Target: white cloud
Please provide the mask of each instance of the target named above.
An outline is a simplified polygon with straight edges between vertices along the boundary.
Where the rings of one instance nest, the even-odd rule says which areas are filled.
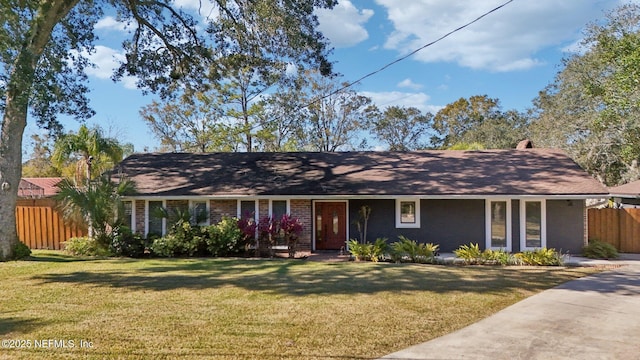
[[[359,94],[371,98],[375,105],[382,110],[390,106],[414,107],[425,113],[430,111],[433,115],[443,107],[429,104],[430,96],[422,92],[415,93],[394,91],[388,92],[374,92],[364,91]]]
[[[350,1],[345,0],[336,5],[333,10],[323,9],[317,9],[315,12],[318,17],[319,23],[319,29],[330,41],[334,47],[349,47],[357,44],[367,39],[369,35],[364,25],[375,12],[370,9],[366,9],[358,10]]]
[[[408,88],[414,90],[418,90],[422,88],[423,86],[424,85],[414,83],[410,78],[407,78],[396,85],[400,88]]]
[[[95,25],[95,30],[114,30],[124,32],[127,30],[127,23],[117,21],[114,17],[110,16],[106,16],[98,21]]]
[[[537,52],[549,47],[561,48],[579,38],[581,29],[589,22],[602,16],[602,3],[598,0],[537,0],[535,1],[517,1],[510,4],[441,41],[418,52],[413,58],[425,62],[454,62],[464,67],[494,71],[511,71],[528,69],[544,63],[535,56]],[[385,48],[399,51],[402,54],[406,54],[435,40],[447,33],[477,18],[484,13],[505,2],[505,0],[487,0],[472,3],[464,0],[375,0],[378,4],[387,9],[389,21],[393,24],[395,29],[386,39]]]
[[[124,54],[108,47],[100,45],[96,45],[95,48],[95,52],[91,54],[83,54],[96,66],[92,68],[87,68],[86,72],[89,76],[93,76],[100,79],[110,79],[114,71],[119,65],[120,62],[125,60]],[[124,77],[121,81],[125,88],[131,89],[135,89],[136,87],[135,83],[136,79],[132,77]]]
[[[181,8],[185,10],[192,11],[196,13],[204,19],[216,19],[219,15],[219,9],[217,5],[215,5],[215,1],[189,0],[176,0],[172,2],[177,8]]]

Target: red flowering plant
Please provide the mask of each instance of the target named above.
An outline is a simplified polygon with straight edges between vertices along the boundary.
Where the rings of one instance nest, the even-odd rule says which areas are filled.
[[[280,224],[277,220],[276,222],[272,217],[266,216],[260,219],[257,225],[258,233],[258,246],[264,248],[266,244],[269,254],[269,256],[273,257],[273,246],[275,243],[276,239],[280,232]]]
[[[295,217],[286,214],[282,216],[279,222],[280,224],[280,231],[285,240],[287,244],[290,258],[295,257],[295,250],[299,236],[302,232],[303,228],[302,224],[299,218]]]
[[[256,233],[257,225],[252,213],[246,213],[237,221],[238,227],[242,231],[243,241],[245,245],[245,250],[248,251],[251,247],[256,245]]]

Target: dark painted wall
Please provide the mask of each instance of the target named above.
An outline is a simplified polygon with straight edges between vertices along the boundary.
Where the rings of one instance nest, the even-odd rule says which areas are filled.
[[[484,200],[421,200],[420,210],[421,214],[421,228],[395,228],[395,199],[387,200],[351,200],[349,204],[350,238],[359,238],[359,233],[354,223],[359,217],[358,212],[362,205],[369,205],[372,209],[368,224],[367,241],[373,241],[379,237],[386,237],[390,243],[398,240],[398,235],[402,235],[422,243],[429,242],[440,245],[440,252],[450,252],[456,249],[461,245],[472,242],[477,243],[484,248],[485,240]]]
[[[520,200],[511,200],[512,220],[512,253],[520,252],[520,207],[519,209],[520,204]]]
[[[388,200],[350,200],[349,205],[350,237],[359,239],[360,235],[354,223],[359,217],[358,211],[362,205],[369,205],[372,209],[368,225],[367,240],[372,242],[379,237],[386,237],[390,243],[398,240],[398,235],[402,235],[422,243],[429,242],[440,245],[440,252],[451,252],[463,244],[478,243],[483,250],[485,246],[485,200],[421,200],[421,228],[395,228],[395,199]],[[578,255],[583,247],[584,231],[584,200],[548,200],[546,204],[547,212],[547,247]],[[512,200],[512,252],[520,252],[520,227],[519,200]]]
[[[547,247],[555,249],[564,253],[568,251],[572,254],[580,254],[584,245],[585,232],[584,225],[584,216],[585,202],[582,200],[549,200],[546,202],[547,214]]]

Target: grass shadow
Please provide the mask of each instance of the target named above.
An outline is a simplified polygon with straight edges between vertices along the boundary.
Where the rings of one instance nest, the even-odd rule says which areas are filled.
[[[15,332],[22,333],[29,333],[35,330],[36,328],[45,326],[49,323],[34,319],[30,319],[16,318],[8,317],[10,318],[0,318],[0,335],[4,335]]]
[[[137,268],[120,267],[116,270],[81,271],[35,275],[34,279],[47,283],[66,283],[140,290],[161,291],[179,289],[204,289],[231,286],[256,291],[297,296],[339,294],[370,294],[384,292],[428,291],[437,293],[460,292],[493,293],[523,289],[534,291],[545,289],[578,276],[559,269],[527,269],[394,264],[350,263],[314,263],[301,261],[269,260],[256,261],[217,259],[153,259]]]

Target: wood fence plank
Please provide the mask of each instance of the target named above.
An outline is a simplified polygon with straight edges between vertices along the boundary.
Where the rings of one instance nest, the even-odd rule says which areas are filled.
[[[640,253],[640,209],[631,208],[615,209],[608,209],[589,209],[588,214],[588,238],[591,240],[599,240],[610,244],[616,247],[620,252],[631,252]]]
[[[51,249],[60,250],[64,247],[61,243],[67,240],[71,237],[82,236],[86,236],[86,230],[80,226],[64,224],[62,217],[52,206],[16,206],[16,228],[19,239],[31,249]]]
[[[627,219],[628,223],[627,228],[627,232],[625,235],[625,252],[632,252],[636,253],[640,252],[640,209],[626,209]]]
[[[52,249],[54,248],[53,239],[51,235],[52,221],[53,220],[51,208],[46,208],[42,209],[44,210],[44,220],[47,225],[43,228],[44,246],[48,249]]]

